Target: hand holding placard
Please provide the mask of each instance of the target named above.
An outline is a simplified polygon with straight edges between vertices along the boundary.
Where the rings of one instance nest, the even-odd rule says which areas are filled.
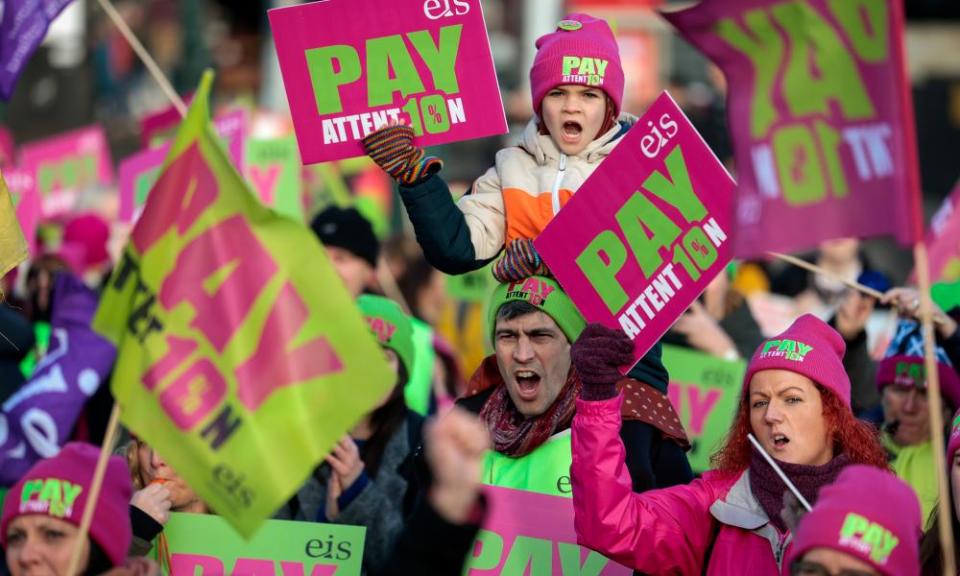
[[[432,156],[426,156],[423,149],[413,144],[414,129],[405,125],[392,125],[383,127],[367,136],[362,141],[364,149],[371,159],[393,178],[404,184],[411,185],[437,172],[442,168],[443,164],[439,158]]]
[[[642,357],[732,258],[727,233],[730,228],[734,182],[670,96],[663,93],[535,241],[535,247],[588,322],[598,322],[610,328],[619,328],[633,341],[635,361]]]

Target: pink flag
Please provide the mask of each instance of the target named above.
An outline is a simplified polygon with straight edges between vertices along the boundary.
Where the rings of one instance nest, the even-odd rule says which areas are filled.
[[[722,69],[729,83],[728,110],[739,184],[735,221],[734,256],[753,257],[767,250],[788,251],[809,248],[826,239],[849,236],[864,237],[895,233],[902,243],[915,243],[920,235],[919,183],[910,88],[905,75],[902,2],[891,0],[795,0],[780,2],[765,0],[706,0],[690,9],[664,15],[679,31]]]
[[[931,227],[926,239],[928,250],[932,282],[955,282],[960,281],[960,182],[958,182],[950,195],[945,200],[931,221]]]

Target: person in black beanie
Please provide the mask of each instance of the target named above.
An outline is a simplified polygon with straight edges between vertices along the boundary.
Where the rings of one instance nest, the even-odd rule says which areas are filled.
[[[354,299],[358,296],[372,283],[380,249],[379,241],[373,231],[371,224],[354,208],[343,208],[332,206],[318,213],[311,222],[311,228],[324,247],[328,257]]]

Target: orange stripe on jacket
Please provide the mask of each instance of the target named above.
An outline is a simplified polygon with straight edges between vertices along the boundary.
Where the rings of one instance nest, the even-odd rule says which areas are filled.
[[[505,244],[508,245],[517,238],[536,238],[539,234],[553,218],[552,195],[549,191],[533,196],[521,189],[515,188],[503,188],[502,193],[504,205],[506,224],[506,235]],[[564,206],[574,194],[570,189],[559,189],[560,206]]]

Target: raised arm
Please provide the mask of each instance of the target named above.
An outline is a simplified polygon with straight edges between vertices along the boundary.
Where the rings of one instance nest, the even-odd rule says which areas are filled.
[[[616,383],[620,376],[618,367],[632,361],[632,343],[622,332],[592,323],[583,331],[571,350],[571,358],[583,384],[572,427],[572,458],[571,475],[578,542],[639,571],[658,574],[694,574],[700,572],[712,532],[713,520],[708,509],[717,498],[711,483],[699,480],[687,485],[635,493],[626,462],[626,453],[620,436],[622,396],[617,394]]]
[[[396,125],[384,127],[366,137],[362,143],[372,159],[397,181],[400,194],[426,258],[431,265],[448,274],[460,274],[480,268],[495,257],[503,247],[505,225],[501,198],[497,181],[491,181],[489,172],[475,182],[471,194],[464,197],[459,207],[454,202],[447,183],[438,175],[443,163],[437,158],[425,155],[424,151],[413,144],[413,131],[409,126]]]

